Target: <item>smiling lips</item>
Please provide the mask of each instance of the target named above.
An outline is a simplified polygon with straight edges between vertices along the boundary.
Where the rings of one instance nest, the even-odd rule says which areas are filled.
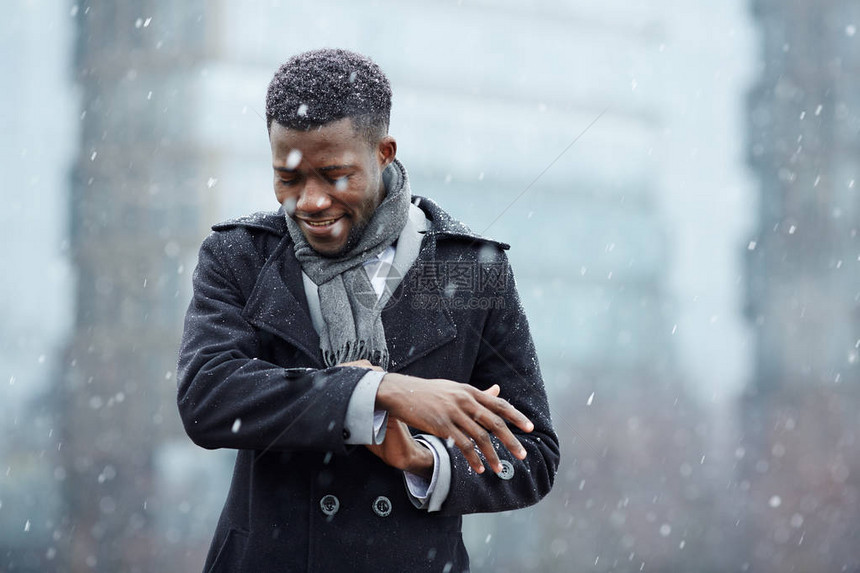
[[[328,219],[320,221],[312,221],[304,219],[301,220],[308,225],[314,227],[326,227],[331,225],[335,223],[340,218],[331,218],[333,219]]]
[[[305,233],[318,238],[330,238],[334,236],[340,235],[342,230],[341,226],[346,215],[339,216],[313,220],[315,219],[297,218],[303,227]]]

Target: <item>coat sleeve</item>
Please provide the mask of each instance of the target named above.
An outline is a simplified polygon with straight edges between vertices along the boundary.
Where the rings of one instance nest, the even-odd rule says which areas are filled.
[[[500,475],[488,470],[481,474],[474,473],[460,450],[454,446],[447,447],[451,462],[451,482],[448,495],[440,510],[442,514],[458,514],[505,511],[535,504],[549,492],[553,484],[560,457],[558,437],[553,429],[548,402],[529,326],[516,289],[513,275],[504,253],[500,253],[499,260],[506,278],[490,301],[494,301],[481,333],[467,320],[464,335],[475,337],[480,345],[477,359],[470,383],[482,390],[497,382],[501,388],[500,397],[506,399],[534,423],[534,430],[527,434],[510,425],[512,431],[527,451],[525,460],[517,460],[495,437],[491,437],[505,469]]]
[[[230,448],[266,451],[271,450],[307,449],[346,453],[344,422],[349,399],[357,383],[368,370],[362,368],[334,367],[325,369],[297,368],[272,363],[261,358],[261,344],[256,330],[242,315],[246,297],[232,269],[245,267],[235,260],[235,252],[246,252],[234,240],[229,250],[223,246],[224,233],[213,233],[203,243],[193,278],[193,295],[186,316],[178,363],[178,408],[186,431],[195,443],[205,448]]]

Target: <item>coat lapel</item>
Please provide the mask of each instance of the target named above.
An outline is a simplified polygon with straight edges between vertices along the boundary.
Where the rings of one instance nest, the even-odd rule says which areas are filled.
[[[423,271],[435,258],[435,237],[427,236],[417,259],[402,280],[383,310],[382,316],[390,358],[388,370],[396,372],[455,339],[457,331],[449,309],[431,305],[427,302],[439,301],[443,295],[440,285],[430,286]]]
[[[319,338],[312,325],[302,282],[300,267],[291,248],[292,241],[287,233],[263,266],[253,290],[244,308],[243,313],[246,319],[257,327],[281,338],[302,351],[316,363],[322,366],[319,345]]]

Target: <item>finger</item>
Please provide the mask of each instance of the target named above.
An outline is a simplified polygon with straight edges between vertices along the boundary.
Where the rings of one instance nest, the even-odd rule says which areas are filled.
[[[489,466],[494,472],[499,473],[502,469],[501,463],[489,434],[479,423],[465,417],[461,422],[461,428],[474,442],[484,456]]]
[[[448,439],[453,442],[463,454],[470,466],[476,473],[481,474],[485,471],[484,466],[474,447],[474,442],[460,431],[455,429],[452,434]]]
[[[406,437],[411,437],[411,433],[407,424],[397,418],[393,418],[394,422],[393,425],[389,421],[388,427],[393,429],[401,434]]]
[[[490,396],[483,392],[478,392],[476,397],[479,402],[491,411],[512,423],[525,432],[530,432],[534,429],[534,425],[529,419],[506,400],[496,397]]]
[[[531,431],[534,426],[529,420],[505,400],[489,396],[486,392],[474,392],[486,398],[474,404],[474,409],[470,414],[470,422],[474,421],[482,426],[481,433],[485,434],[485,429],[496,436],[504,446],[518,459],[524,459],[527,454],[525,449],[508,427],[503,418],[495,414],[490,407],[494,407],[503,414],[507,413],[509,418],[519,416],[524,430]],[[487,456],[488,461],[498,457],[493,449],[493,457]],[[475,435],[469,432],[472,437],[476,439],[476,443],[481,447]],[[490,408],[481,403],[488,401]],[[499,471],[498,466],[492,464],[493,468]]]
[[[337,366],[344,367],[370,367],[371,363],[366,359],[359,359],[361,360],[350,361],[338,364]]]
[[[355,367],[366,368],[377,371],[382,371],[381,367],[374,365],[367,359],[359,359],[361,360],[352,361],[339,364],[336,366],[347,367]]]
[[[500,386],[497,384],[493,384],[492,386],[482,391],[483,393],[493,397],[498,397],[500,393]]]
[[[503,419],[496,415],[486,411],[477,417],[475,421],[497,437],[504,447],[508,449],[513,455],[519,459],[524,459],[527,454],[525,449],[521,443],[511,431]]]

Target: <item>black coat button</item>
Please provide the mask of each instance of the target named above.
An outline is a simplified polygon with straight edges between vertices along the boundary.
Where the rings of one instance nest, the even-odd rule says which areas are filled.
[[[348,440],[350,438],[351,434],[349,430],[345,428],[344,427],[342,434],[344,440]]]
[[[510,461],[504,460],[500,461],[502,467],[501,471],[497,473],[498,477],[504,480],[510,480],[514,475],[515,471],[513,466]]]
[[[373,510],[378,516],[383,517],[387,517],[391,513],[392,507],[391,501],[387,497],[383,496],[378,496],[374,501],[372,506]]]
[[[325,515],[332,516],[338,512],[339,508],[339,501],[337,497],[333,495],[329,494],[323,497],[320,501],[320,506],[322,511]]]

